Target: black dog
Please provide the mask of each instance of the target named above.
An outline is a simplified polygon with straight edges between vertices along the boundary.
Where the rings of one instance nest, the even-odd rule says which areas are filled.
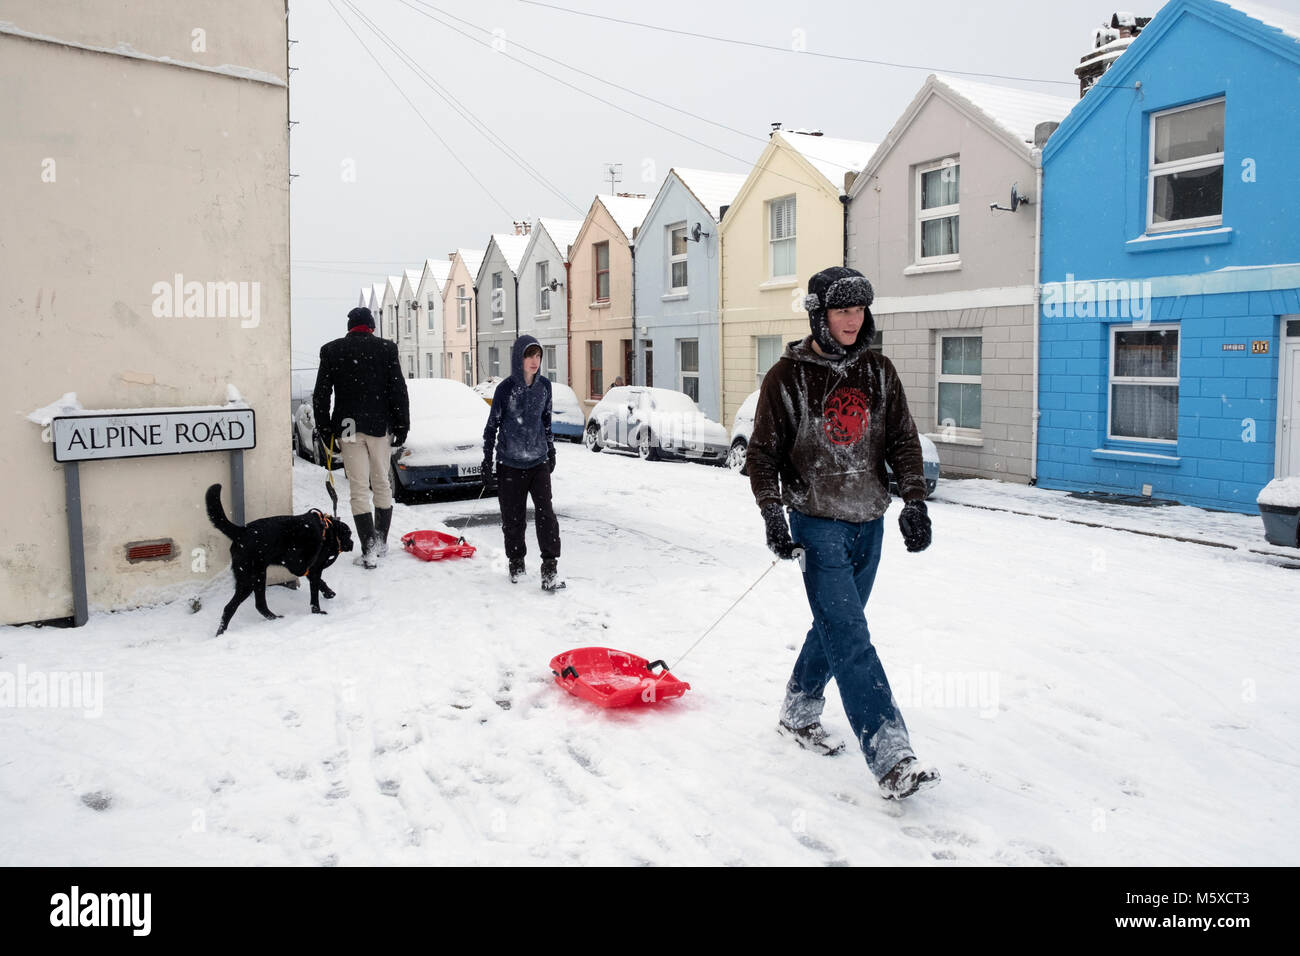
[[[351,530],[346,523],[314,509],[304,514],[261,518],[241,527],[227,519],[221,501],[221,484],[214,484],[206,491],[207,512],[214,526],[231,539],[232,568],[236,584],[235,596],[224,608],[217,636],[223,633],[237,608],[250,594],[254,594],[257,610],[267,619],[279,618],[267,607],[265,595],[267,566],[274,564],[282,565],[295,575],[307,577],[311,587],[311,611],[323,614],[319,604],[319,595],[331,600],[336,594],[326,584],[321,575],[337,558],[341,552],[354,550]]]

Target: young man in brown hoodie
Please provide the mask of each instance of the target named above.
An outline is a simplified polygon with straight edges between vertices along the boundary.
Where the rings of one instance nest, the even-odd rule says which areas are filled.
[[[769,548],[781,559],[800,558],[813,621],[787,686],[778,728],[806,748],[833,755],[844,749],[820,725],[826,683],[835,678],[849,722],[884,797],[898,800],[939,783],[939,772],[917,763],[904,722],[871,639],[864,612],[881,556],[884,514],[890,503],[886,462],[892,469],[905,505],[899,522],[908,551],[924,551],[931,539],[920,443],[899,378],[890,360],[868,348],[875,334],[869,307],[875,295],[868,280],[855,270],[834,266],[811,277],[805,299],[812,335],[790,345],[763,380],[748,455],[751,489],[763,515]]]

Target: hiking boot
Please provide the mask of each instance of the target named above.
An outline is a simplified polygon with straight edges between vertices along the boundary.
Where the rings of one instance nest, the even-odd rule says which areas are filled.
[[[543,560],[541,571],[541,588],[545,591],[555,591],[564,588],[566,584],[558,579],[557,563],[556,559],[550,558]]]
[[[778,723],[778,732],[784,736],[791,736],[802,748],[827,756],[836,756],[845,750],[845,744],[842,739],[826,731],[819,721],[801,728],[795,728],[783,720]]]
[[[384,508],[376,508],[374,515],[375,519],[375,534],[376,538],[375,549],[376,557],[381,558],[386,557],[388,553],[387,539],[393,512],[393,507]]]
[[[370,570],[379,567],[375,552],[376,543],[374,517],[371,513],[354,514],[355,528],[362,547],[362,554],[353,559],[354,565],[361,565]]]
[[[525,564],[523,560],[519,559],[509,561],[509,575],[511,583],[516,583],[526,576]]]
[[[940,775],[936,768],[922,768],[913,756],[902,758],[879,782],[879,787],[885,799],[902,799],[935,786],[940,782]]]

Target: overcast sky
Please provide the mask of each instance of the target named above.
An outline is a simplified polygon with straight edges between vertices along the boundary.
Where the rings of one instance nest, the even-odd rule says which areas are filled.
[[[297,122],[291,138],[294,367],[315,367],[320,344],[341,334],[361,286],[462,247],[485,248],[491,232],[511,232],[513,219],[583,218],[594,194],[609,191],[606,163],[623,163],[618,191],[654,193],[673,165],[744,173],[763,150],[771,124],[820,129],[828,136],[880,142],[931,71],[997,74],[973,79],[1076,98],[1074,67],[1091,46],[1091,33],[1116,10],[1101,0],[1054,0],[1030,6],[1018,0],[930,0],[920,3],[831,0],[800,2],[661,0],[655,4],[580,0],[293,0],[290,12],[291,118]],[[834,59],[820,54],[909,65],[913,68]],[[1154,15],[1158,1],[1132,12]],[[354,11],[387,36],[388,46]],[[737,42],[681,35],[676,29]]]

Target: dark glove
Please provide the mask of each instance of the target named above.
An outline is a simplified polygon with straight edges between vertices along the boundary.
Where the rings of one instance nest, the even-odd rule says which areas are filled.
[[[556,452],[553,446],[548,451],[547,457],[548,473],[553,473],[556,465]]]
[[[325,425],[317,427],[317,434],[323,448],[329,452],[331,449],[331,443],[334,442],[333,452],[337,453],[339,449],[330,426]]]
[[[778,504],[769,502],[760,509],[765,523],[767,547],[779,558],[789,560],[797,558],[798,546],[793,543],[783,508]]]
[[[900,529],[909,552],[921,552],[930,546],[932,538],[931,524],[924,501],[920,500],[913,500],[906,503],[899,518]]]
[[[392,447],[398,447],[404,445],[408,432],[407,428],[396,428],[392,430]]]
[[[481,467],[481,474],[484,485],[490,488],[496,486],[496,478],[492,458],[486,457],[483,461]]]

